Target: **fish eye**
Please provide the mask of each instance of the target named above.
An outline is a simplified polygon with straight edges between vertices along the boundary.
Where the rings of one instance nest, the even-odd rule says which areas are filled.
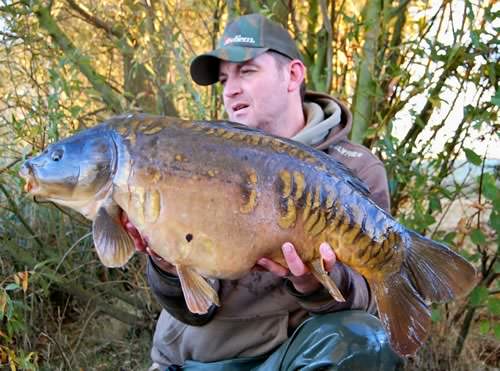
[[[56,162],[61,160],[63,156],[63,151],[60,149],[56,149],[51,155],[51,159]]]

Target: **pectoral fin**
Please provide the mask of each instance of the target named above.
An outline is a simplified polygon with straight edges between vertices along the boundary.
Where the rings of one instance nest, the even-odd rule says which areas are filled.
[[[93,223],[93,238],[97,253],[102,263],[108,267],[120,267],[126,264],[135,251],[134,243],[119,221],[119,208],[117,206],[108,208],[110,212],[105,207],[101,207],[98,211],[97,215]]]
[[[212,304],[220,305],[218,295],[214,289],[201,275],[189,268],[186,267],[180,266],[176,266],[182,289],[188,308],[192,313],[202,314],[207,313]]]
[[[329,292],[336,301],[341,302],[345,302],[345,299],[337,286],[324,267],[322,258],[319,258],[314,260],[307,264],[308,267],[314,276]]]

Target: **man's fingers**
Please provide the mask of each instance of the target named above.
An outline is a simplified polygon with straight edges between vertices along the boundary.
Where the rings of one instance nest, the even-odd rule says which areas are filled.
[[[138,233],[136,229],[133,225],[133,224],[128,221],[123,225],[125,229],[131,236],[132,237],[136,237]]]
[[[324,266],[326,271],[329,272],[332,270],[336,262],[336,257],[335,253],[331,247],[328,243],[325,242],[320,245],[320,254],[323,260]]]
[[[281,277],[283,277],[287,276],[288,272],[288,270],[284,267],[268,258],[262,258],[257,261],[257,265],[262,267],[271,272]]]
[[[133,241],[136,249],[138,252],[145,253],[152,257],[159,268],[172,274],[177,274],[176,268],[171,264],[165,260],[149,247],[147,240],[143,238],[135,226],[130,222],[126,213],[122,211],[120,217],[120,221],[122,225]]]
[[[122,211],[120,215],[120,221],[123,227],[128,234],[132,239],[134,243],[136,250],[140,252],[145,252],[145,250],[148,244],[147,243],[140,234],[139,232],[134,225],[130,222],[126,213]]]
[[[308,268],[305,265],[297,253],[294,247],[291,243],[287,242],[288,243],[283,244],[282,248],[283,254],[288,266],[291,273],[295,276],[301,276],[309,272]]]

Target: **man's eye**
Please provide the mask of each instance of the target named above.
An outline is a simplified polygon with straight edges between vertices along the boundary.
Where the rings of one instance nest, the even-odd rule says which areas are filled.
[[[226,79],[224,78],[219,78],[219,82],[221,85],[225,85],[226,81]]]
[[[254,72],[254,70],[250,69],[242,69],[241,72],[243,74],[248,74],[252,72]]]

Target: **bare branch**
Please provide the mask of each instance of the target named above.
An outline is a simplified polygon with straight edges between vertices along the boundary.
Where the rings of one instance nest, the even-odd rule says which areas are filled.
[[[10,163],[4,167],[0,169],[0,174],[8,170],[14,166],[19,162],[23,160],[23,158],[18,158]],[[28,156],[32,155],[31,154],[31,152],[26,155]]]
[[[123,38],[125,36],[124,32],[117,27],[111,26],[104,21],[93,15],[88,12],[79,5],[73,0],[66,0],[70,7],[77,12],[89,23],[100,29],[104,30],[108,35],[111,35],[119,39]]]
[[[323,19],[323,23],[325,28],[327,32],[327,44],[326,57],[327,61],[326,72],[327,73],[326,78],[325,92],[329,92],[331,90],[332,78],[332,48],[333,32],[331,22],[328,15],[328,10],[326,0],[320,0],[320,7]]]
[[[35,11],[41,27],[46,30],[61,50],[67,55],[86,77],[96,91],[100,93],[104,102],[108,105],[111,110],[115,112],[120,112],[123,110],[120,97],[115,93],[113,87],[108,84],[105,79],[92,68],[89,62],[59,27],[54,19],[50,14],[48,9],[40,4]]]

